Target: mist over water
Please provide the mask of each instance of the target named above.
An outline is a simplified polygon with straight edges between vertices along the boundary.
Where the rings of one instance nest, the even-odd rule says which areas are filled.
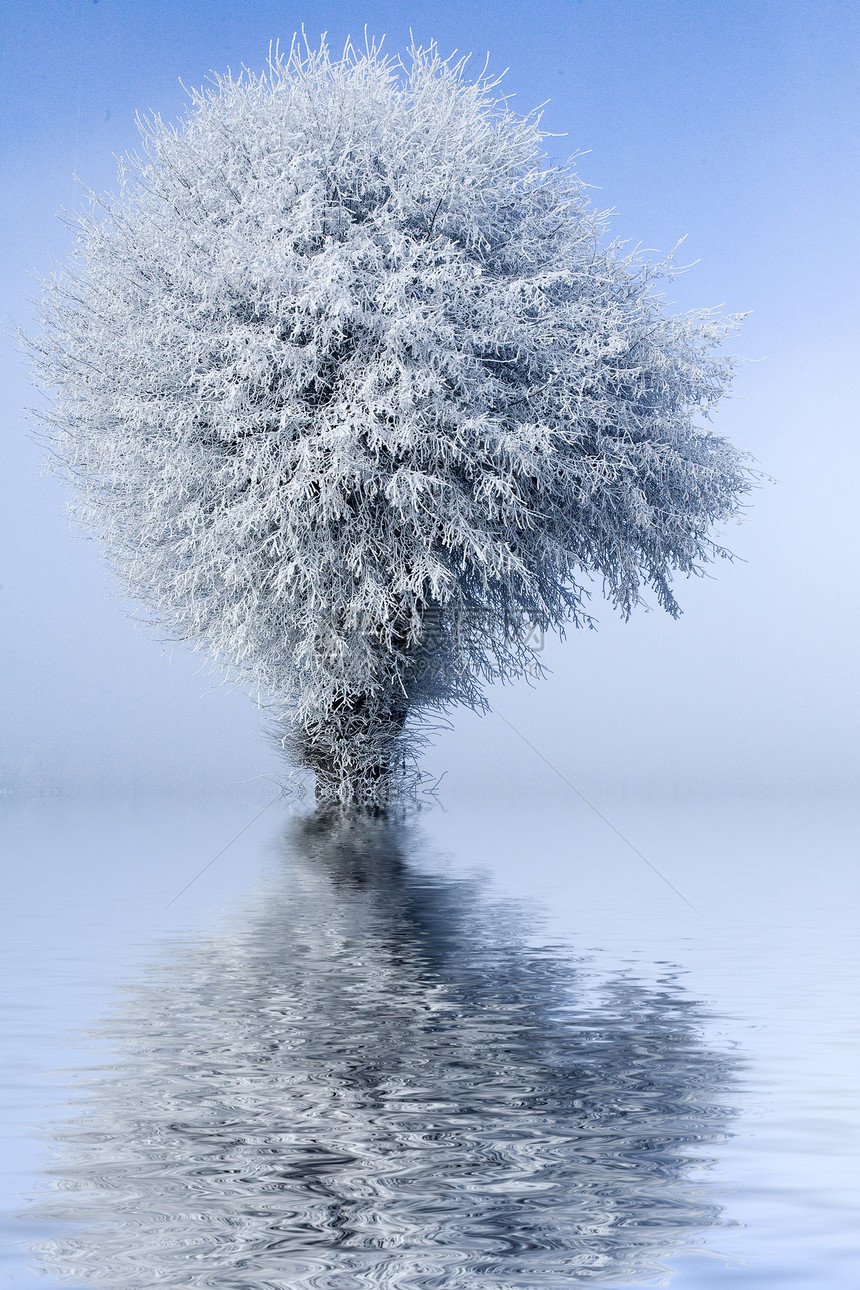
[[[423,865],[410,835],[380,828],[339,840],[293,829],[260,893],[242,903],[227,925],[163,947],[102,1025],[107,1060],[79,1073],[74,1115],[54,1132],[50,1185],[27,1215],[49,1221],[52,1234],[39,1250],[45,1269],[82,1283],[119,1287],[529,1287],[637,1281],[659,1275],[668,1256],[723,1220],[702,1166],[731,1130],[735,1062],[706,1038],[706,1015],[669,964],[648,981],[629,966],[601,967],[588,955],[534,938],[525,907],[510,898],[490,897],[473,877],[453,878]]]

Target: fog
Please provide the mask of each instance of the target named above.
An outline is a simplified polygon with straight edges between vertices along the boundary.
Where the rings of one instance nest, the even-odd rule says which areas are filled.
[[[851,138],[857,117],[857,10],[848,4],[758,3],[752,12],[735,0],[699,7],[673,3],[473,4],[465,14],[449,1],[423,4],[419,24],[402,4],[257,4],[119,3],[18,6],[5,19],[2,235],[6,251],[2,311],[8,326],[30,326],[34,279],[67,253],[71,237],[54,213],[83,199],[72,173],[97,190],[114,184],[113,157],[136,145],[134,111],[152,109],[173,118],[184,106],[179,79],[197,86],[211,69],[263,64],[270,40],[305,25],[312,40],[325,29],[335,49],[347,34],[385,33],[392,51],[405,48],[411,21],[416,38],[474,52],[479,70],[486,48],[520,111],[550,99],[544,118],[554,156],[586,149],[578,168],[620,236],[664,252],[687,234],[678,261],[698,264],[668,287],[676,309],[724,304],[729,312],[751,312],[732,347],[749,359],[714,427],[754,455],[769,480],[754,493],[747,519],[723,536],[739,559],[677,588],[685,615],[677,622],[655,609],[624,625],[594,592],[599,629],[546,644],[547,681],[503,687],[490,696],[493,706],[582,791],[769,793],[844,790],[855,784],[858,762],[856,420],[857,173]],[[250,791],[284,770],[252,700],[221,685],[202,658],[153,639],[140,629],[90,543],[70,528],[64,490],[41,471],[43,451],[29,439],[24,407],[38,399],[12,344],[3,352],[2,635],[0,786],[7,792]],[[554,774],[499,717],[456,712],[425,760],[446,794],[537,794],[550,788]]]

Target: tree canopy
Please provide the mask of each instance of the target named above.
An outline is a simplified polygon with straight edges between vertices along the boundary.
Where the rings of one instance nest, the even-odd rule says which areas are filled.
[[[672,575],[694,573],[723,551],[713,528],[737,512],[749,483],[740,453],[704,423],[730,383],[732,363],[717,350],[728,324],[709,313],[670,317],[653,285],[664,271],[611,242],[572,165],[547,166],[539,115],[516,116],[487,76],[469,79],[465,64],[416,47],[404,65],[371,46],[333,58],[324,44],[275,55],[264,75],[216,76],[176,127],[154,116],[141,121],[142,150],[121,163],[117,195],[97,198],[74,221],[79,244],[70,264],[46,284],[41,333],[31,342],[40,380],[54,395],[43,418],[56,459],[75,485],[78,513],[98,533],[127,586],[169,636],[201,647],[277,708],[293,758],[316,771],[319,797],[343,804],[383,805],[406,764],[410,732],[425,715],[460,701],[481,709],[485,682],[535,670],[527,631],[585,624],[585,585],[595,575],[625,616],[648,586],[673,615]]]

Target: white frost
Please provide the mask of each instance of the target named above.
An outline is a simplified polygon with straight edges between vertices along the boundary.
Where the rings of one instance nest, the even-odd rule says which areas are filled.
[[[727,326],[707,315],[666,317],[651,284],[661,270],[604,243],[604,226],[570,168],[544,169],[539,119],[514,116],[486,78],[474,81],[431,49],[413,49],[407,68],[371,48],[332,59],[324,46],[275,58],[266,75],[217,78],[176,129],[155,118],[142,122],[143,152],[121,166],[119,195],[95,200],[76,222],[80,243],[73,263],[46,286],[42,334],[31,343],[41,381],[55,396],[46,420],[53,450],[76,486],[79,514],[96,529],[130,589],[172,637],[201,646],[261,695],[275,696],[294,757],[315,770],[324,799],[379,804],[404,766],[404,722],[460,701],[481,708],[483,681],[535,670],[527,632],[584,623],[582,577],[596,574],[625,615],[648,584],[672,614],[671,573],[695,571],[716,553],[711,527],[736,512],[748,480],[738,452],[698,423],[729,386],[731,362],[712,353]]]

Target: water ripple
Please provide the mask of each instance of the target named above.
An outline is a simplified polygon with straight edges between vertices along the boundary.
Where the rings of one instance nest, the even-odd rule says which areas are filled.
[[[84,1073],[76,1117],[58,1129],[52,1187],[39,1198],[34,1212],[65,1229],[42,1246],[42,1263],[61,1276],[124,1290],[162,1286],[281,1290],[365,1287],[522,1290],[655,1277],[673,1250],[720,1220],[720,1209],[706,1194],[701,1153],[690,1148],[725,1134],[730,1063],[705,1045],[701,1012],[673,978],[648,988],[628,973],[611,975],[596,991],[593,970],[566,951],[528,946],[521,911],[488,903],[472,883],[423,874],[403,857],[403,842],[389,830],[337,841],[306,833],[291,839],[278,880],[228,931],[172,949],[128,995],[108,1024],[116,1058]]]

